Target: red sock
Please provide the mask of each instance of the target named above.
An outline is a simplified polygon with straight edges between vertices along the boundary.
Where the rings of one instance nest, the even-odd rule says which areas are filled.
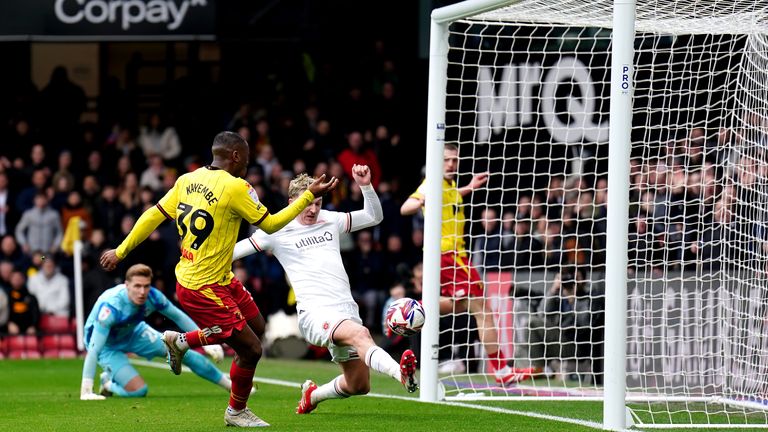
[[[495,353],[489,355],[489,359],[495,371],[503,368],[507,365],[507,361],[503,354],[501,350],[500,350]]]
[[[233,360],[230,372],[230,378],[232,382],[232,389],[230,395],[229,405],[232,409],[241,410],[245,408],[253,385],[253,380],[255,369],[248,369],[239,367]]]
[[[186,340],[190,348],[197,348],[207,344],[206,339],[201,330],[198,329],[185,333]]]

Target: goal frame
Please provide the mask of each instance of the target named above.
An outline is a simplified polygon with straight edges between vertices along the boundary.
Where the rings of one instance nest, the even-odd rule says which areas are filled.
[[[627,269],[629,206],[629,175],[631,140],[635,22],[636,0],[614,0],[610,91],[608,181],[606,286],[626,289],[607,289],[605,303],[605,374],[603,402],[603,428],[609,430],[623,430],[627,427],[626,388],[626,355]],[[426,169],[425,192],[430,198],[425,204],[423,275],[423,305],[427,314],[421,340],[421,382],[420,401],[435,402],[444,398],[438,378],[441,210],[442,206],[443,150],[445,131],[446,91],[449,46],[448,29],[451,22],[520,2],[516,0],[468,0],[433,10],[431,15],[426,150]]]

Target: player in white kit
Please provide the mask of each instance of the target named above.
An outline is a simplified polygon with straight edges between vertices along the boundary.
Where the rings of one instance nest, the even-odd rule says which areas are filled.
[[[346,213],[322,210],[322,197],[316,199],[291,222],[281,230],[272,234],[257,231],[251,237],[236,243],[233,259],[239,259],[255,252],[270,251],[276,256],[285,270],[296,296],[300,330],[304,338],[311,344],[328,348],[334,361],[340,365],[343,373],[329,382],[318,387],[313,381],[307,379],[302,386],[302,395],[297,408],[297,414],[309,414],[321,401],[365,394],[370,391],[369,368],[388,375],[402,383],[408,392],[414,392],[419,388],[415,375],[417,361],[411,349],[404,352],[399,364],[374,342],[367,328],[362,325],[357,305],[352,297],[349,280],[340,256],[339,233],[356,231],[376,225],[382,221],[383,215],[380,202],[371,182],[371,172],[367,165],[354,165],[352,171],[355,182],[360,186],[364,199],[364,209]],[[305,174],[301,174],[291,181],[289,188],[289,201],[299,197],[314,180]]]

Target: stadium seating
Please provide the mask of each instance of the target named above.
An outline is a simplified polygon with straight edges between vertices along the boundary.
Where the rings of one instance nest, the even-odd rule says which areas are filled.
[[[40,329],[43,333],[48,334],[56,334],[69,333],[71,325],[69,318],[44,314],[41,318],[40,323]]]
[[[37,359],[41,358],[40,347],[36,336],[28,335],[15,335],[7,337],[7,346],[8,358],[15,359]]]

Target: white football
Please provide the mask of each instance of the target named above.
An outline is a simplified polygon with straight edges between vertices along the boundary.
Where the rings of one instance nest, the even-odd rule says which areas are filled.
[[[411,336],[419,332],[423,327],[425,320],[425,313],[420,303],[408,297],[395,300],[388,308],[386,314],[386,322],[389,328],[393,333],[404,336]]]

